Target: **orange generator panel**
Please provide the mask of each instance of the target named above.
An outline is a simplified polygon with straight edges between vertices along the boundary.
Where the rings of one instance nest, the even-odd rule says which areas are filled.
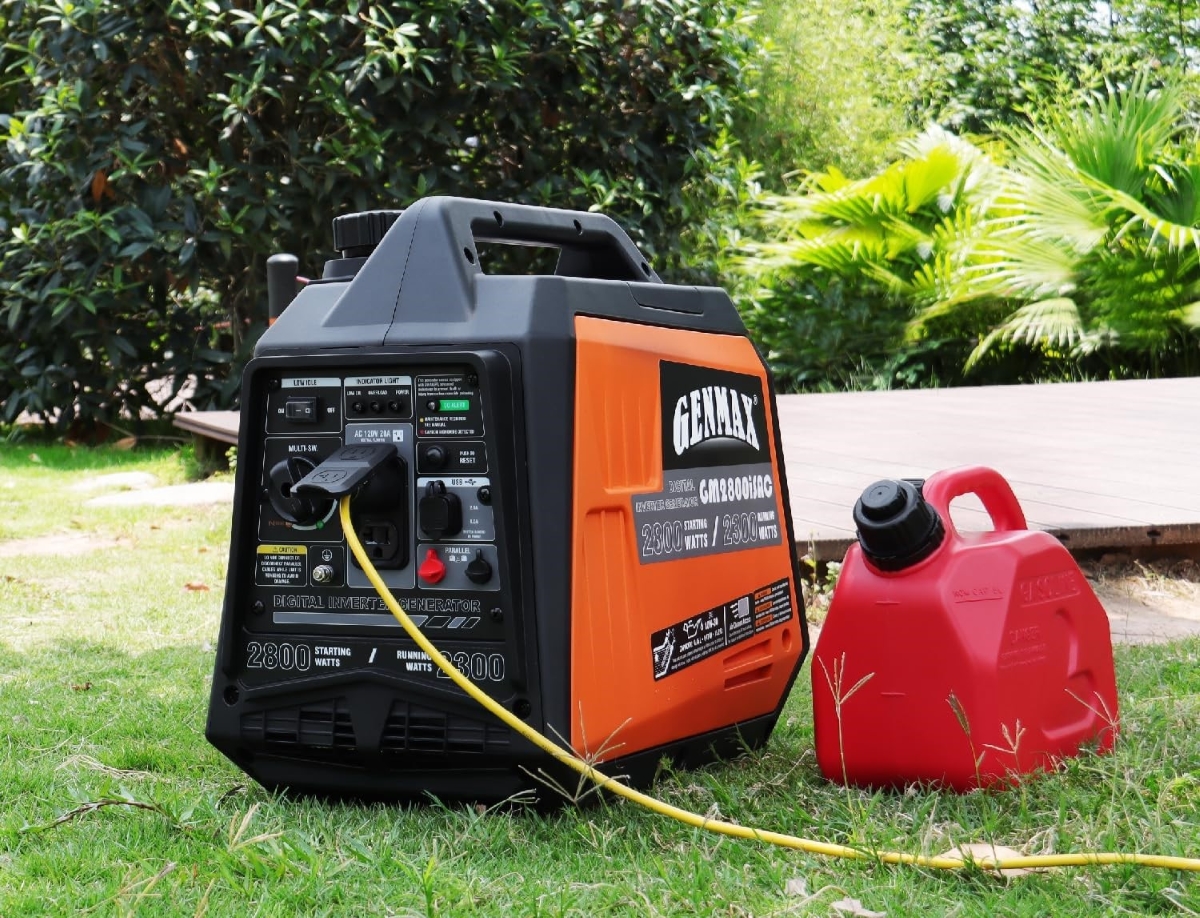
[[[665,285],[617,224],[602,215],[451,198],[426,198],[403,210],[351,214],[334,220],[335,257],[261,338],[243,379],[233,538],[207,735],[233,761],[264,785],[335,796],[501,800],[526,790],[550,797],[537,773],[556,773],[550,758],[481,711],[405,636],[347,550],[334,501],[291,487],[327,460],[355,459],[357,447],[392,446],[350,505],[355,529],[394,596],[427,635],[479,687],[539,730],[637,784],[648,784],[662,761],[689,767],[766,742],[808,649],[772,380],[728,296],[719,288]],[[480,242],[554,247],[560,251],[554,275],[503,275],[480,269]]]

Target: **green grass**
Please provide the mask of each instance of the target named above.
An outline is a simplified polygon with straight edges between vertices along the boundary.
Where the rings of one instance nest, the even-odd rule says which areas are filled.
[[[0,541],[58,534],[117,540],[72,556],[0,556],[0,915],[279,915],[835,915],[831,903],[848,896],[890,916],[1186,915],[1200,913],[1200,882],[1188,875],[1129,867],[1065,870],[1005,880],[831,860],[708,836],[620,803],[541,814],[438,806],[337,805],[266,794],[207,745],[203,734],[228,537],[228,508],[88,508],[69,486],[92,471],[150,471],[165,481],[183,479],[175,455],[0,446]],[[1200,855],[1200,642],[1118,650],[1124,731],[1115,755],[1073,759],[1062,771],[1011,791],[960,796],[920,790],[873,794],[842,789],[821,780],[814,764],[807,666],[768,749],[758,755],[661,780],[656,791],[671,802],[753,824],[830,840],[935,853],[972,840],[992,842],[1032,852],[1101,849]],[[785,892],[792,879],[804,879],[811,899]],[[80,810],[85,804],[116,800],[125,803]]]

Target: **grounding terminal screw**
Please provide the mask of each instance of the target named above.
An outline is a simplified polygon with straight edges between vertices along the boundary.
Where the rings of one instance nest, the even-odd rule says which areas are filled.
[[[322,564],[315,567],[312,572],[312,579],[315,584],[327,584],[332,581],[335,573],[333,567],[327,564]]]

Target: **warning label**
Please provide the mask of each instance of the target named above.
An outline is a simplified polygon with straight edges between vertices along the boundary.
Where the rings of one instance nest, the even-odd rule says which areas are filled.
[[[264,544],[257,547],[256,584],[260,586],[306,586],[308,581],[307,574],[307,545],[272,545]]]
[[[416,381],[417,433],[418,437],[483,437],[482,405],[477,385],[470,383],[464,375],[418,376]]]
[[[652,634],[651,639],[652,662],[656,681],[703,660],[763,631],[791,620],[794,616],[788,579],[785,578]]]

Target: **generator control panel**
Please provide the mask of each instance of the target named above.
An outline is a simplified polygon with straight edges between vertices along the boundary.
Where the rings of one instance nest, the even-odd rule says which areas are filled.
[[[512,646],[516,628],[518,536],[503,514],[512,496],[502,481],[513,476],[511,386],[489,375],[487,361],[433,363],[389,358],[384,365],[323,363],[270,370],[259,380],[264,404],[260,461],[243,473],[258,476],[257,500],[242,506],[242,531],[253,527],[252,573],[242,555],[244,589],[235,601],[244,602],[239,683],[249,689],[317,675],[369,669],[410,682],[450,685],[449,681],[405,635],[348,549],[335,501],[293,491],[295,484],[345,447],[391,444],[395,453],[373,473],[352,500],[351,517],[357,535],[385,583],[414,622],[476,683],[499,699],[515,697],[521,680],[519,652]],[[503,391],[496,407],[491,403],[491,385]]]

